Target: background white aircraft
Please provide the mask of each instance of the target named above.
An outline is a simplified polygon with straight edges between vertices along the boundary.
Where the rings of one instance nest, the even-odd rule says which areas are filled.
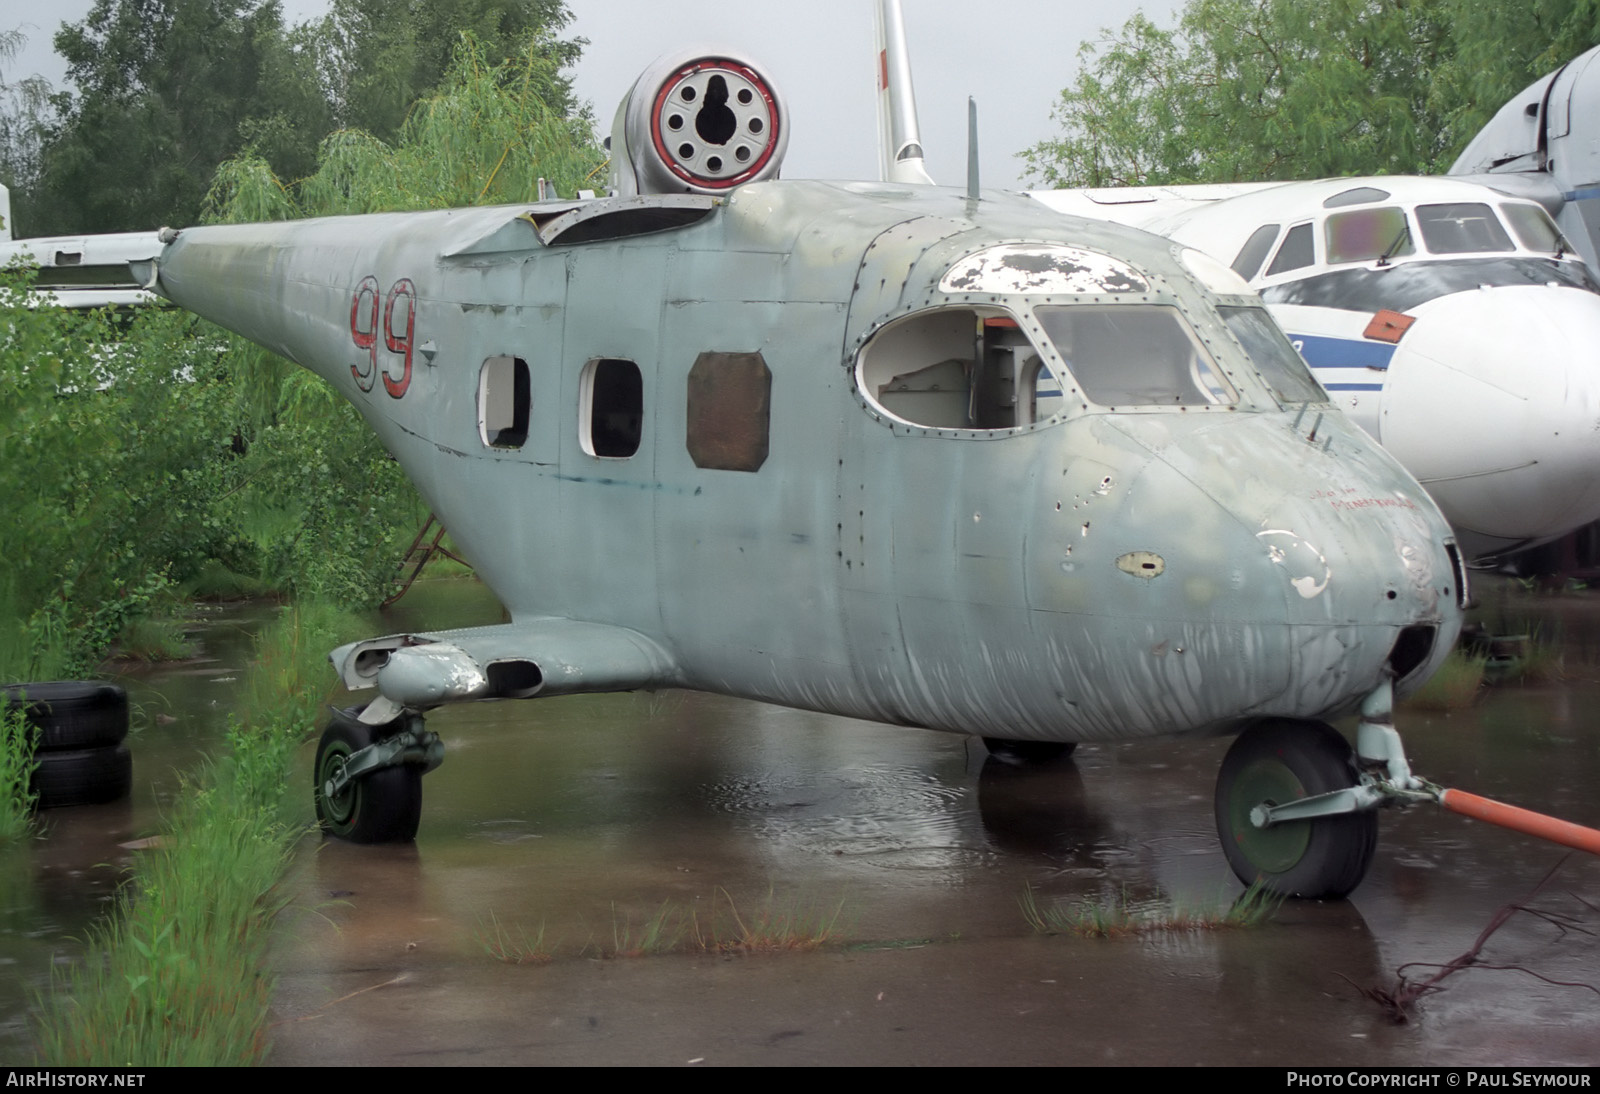
[[[1600,517],[1600,293],[1589,270],[1540,205],[1458,179],[1389,176],[1272,185],[1222,199],[1165,191],[1059,191],[1033,194],[1052,208],[1081,215],[1092,212],[1192,245],[1232,267],[1256,289],[1334,399],[1426,486],[1450,521],[1469,557],[1480,560],[1558,537]]]
[[[1600,112],[1600,47],[1594,48],[1538,80],[1506,103],[1462,153],[1448,173],[1541,202],[1579,249],[1592,271],[1600,278],[1600,142],[1594,128]]]
[[[1600,285],[1546,210],[1584,231],[1580,244],[1597,253],[1582,212],[1591,208],[1599,231],[1600,182],[1574,187],[1574,178],[1600,179],[1600,152],[1553,154],[1577,139],[1567,120],[1600,103],[1600,64],[1589,70],[1592,51],[1508,104],[1462,158],[1465,164],[1481,145],[1495,147],[1494,170],[1542,172],[1477,180],[1393,176],[1300,182],[1033,192],[1032,196],[1053,209],[1141,227],[1202,250],[1237,273],[1256,289],[1334,399],[1426,486],[1450,521],[1468,557],[1481,561],[1562,536],[1600,518]],[[885,181],[927,183],[899,1],[878,0],[880,168]]]

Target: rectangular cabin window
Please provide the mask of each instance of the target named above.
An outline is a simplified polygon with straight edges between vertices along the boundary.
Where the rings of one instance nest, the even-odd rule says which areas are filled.
[[[520,449],[528,440],[531,391],[528,366],[521,358],[498,356],[487,359],[481,369],[478,399],[478,412],[480,435],[484,445],[491,448]]]
[[[593,359],[586,364],[580,382],[580,444],[587,454],[601,458],[628,458],[637,453],[642,439],[643,406],[642,375],[636,363],[624,359]]]

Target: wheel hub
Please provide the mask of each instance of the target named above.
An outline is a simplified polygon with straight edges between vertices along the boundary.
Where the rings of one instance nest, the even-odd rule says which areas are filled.
[[[323,789],[323,797],[329,822],[335,825],[349,824],[354,808],[356,788],[354,783],[347,780],[345,774],[348,751],[330,751],[325,760],[319,781]],[[327,789],[331,786],[341,786],[338,792],[329,795]]]
[[[1250,814],[1260,804],[1275,805],[1305,797],[1307,792],[1300,780],[1281,762],[1259,759],[1242,770],[1233,786],[1229,801],[1234,839],[1251,862],[1264,872],[1281,873],[1291,869],[1304,856],[1310,840],[1311,826],[1303,821],[1277,824],[1267,828],[1257,827]]]

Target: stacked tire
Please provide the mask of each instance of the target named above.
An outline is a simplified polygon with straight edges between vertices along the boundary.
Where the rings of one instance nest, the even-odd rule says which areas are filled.
[[[128,701],[124,688],[93,680],[0,685],[8,706],[20,706],[30,727],[35,731],[35,758],[37,762],[31,785],[40,809],[104,803],[119,800],[130,793],[132,778],[131,754],[124,743],[129,727]]]

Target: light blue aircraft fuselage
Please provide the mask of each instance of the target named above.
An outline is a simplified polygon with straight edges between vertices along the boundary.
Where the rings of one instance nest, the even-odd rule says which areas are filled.
[[[343,681],[378,697],[328,729],[317,763],[319,813],[331,830],[363,840],[415,832],[421,771],[439,758],[419,715],[443,703],[675,685],[887,722],[1038,744],[1219,732],[1326,720],[1417,685],[1445,657],[1460,627],[1464,574],[1447,525],[1418,483],[1333,407],[1245,283],[1200,252],[1118,225],[1055,215],[1023,196],[889,185],[775,181],[782,103],[752,66],[721,56],[666,63],[625,102],[612,144],[624,178],[609,197],[521,206],[171,230],[142,279],[165,296],[319,373],[357,406],[513,617],[504,626],[381,637],[333,652]],[[1292,798],[1353,784],[1354,758],[1323,746],[1294,784],[1247,782],[1244,793]],[[1350,866],[1270,866],[1287,891],[1344,892],[1358,881],[1372,850],[1362,827]],[[734,118],[723,128],[694,123],[696,110],[722,96]],[[1317,824],[1304,859],[1349,817]]]

